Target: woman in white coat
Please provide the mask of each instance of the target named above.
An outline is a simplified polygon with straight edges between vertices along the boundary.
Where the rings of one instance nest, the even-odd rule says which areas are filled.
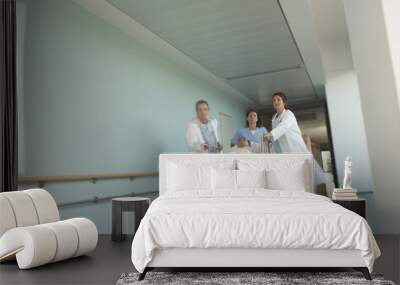
[[[272,102],[273,106],[276,111],[272,118],[272,128],[271,132],[266,135],[267,140],[272,141],[272,152],[277,153],[310,153],[303,139],[302,134],[297,122],[295,115],[291,111],[286,108],[287,104],[287,98],[285,94],[281,92],[273,94],[272,98]]]
[[[272,128],[271,132],[265,135],[266,140],[272,142],[272,152],[277,153],[310,153],[303,139],[301,131],[299,127],[295,116],[291,111],[287,109],[287,98],[285,94],[281,92],[273,93],[272,100],[273,107],[276,111],[272,118]],[[322,169],[316,161],[314,163],[314,185],[316,186],[326,182]]]

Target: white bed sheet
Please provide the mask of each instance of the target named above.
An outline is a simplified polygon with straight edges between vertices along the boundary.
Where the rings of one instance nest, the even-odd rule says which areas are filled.
[[[243,189],[239,191],[221,191],[208,194],[194,190],[188,191],[167,193],[161,196],[154,201],[143,219],[134,238],[132,246],[132,261],[136,269],[141,273],[152,259],[155,249],[178,248],[261,248],[284,249],[356,249],[360,251],[367,267],[372,271],[374,260],[381,254],[367,222],[360,216],[334,203],[326,197],[306,192],[257,189]]]

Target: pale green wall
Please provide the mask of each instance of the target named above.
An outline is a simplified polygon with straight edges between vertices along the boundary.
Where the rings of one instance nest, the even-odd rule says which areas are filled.
[[[186,152],[184,135],[187,123],[194,115],[194,102],[201,98],[208,100],[211,106],[213,115],[217,117],[219,111],[232,115],[235,127],[242,126],[246,107],[244,102],[220,91],[197,78],[188,72],[97,17],[85,11],[72,1],[60,0],[46,0],[22,1],[18,2],[18,25],[25,23],[25,35],[19,37],[21,45],[19,57],[23,58],[23,77],[19,97],[23,106],[20,125],[24,127],[23,142],[20,146],[21,175],[59,175],[157,170],[158,154],[165,152]],[[116,195],[133,192],[157,191],[158,181],[154,178],[141,178],[136,180],[100,181],[95,184],[84,182],[45,185],[58,202],[74,201],[99,196]],[[110,232],[111,210],[109,202],[60,209],[63,218],[85,216],[95,221],[100,232]]]

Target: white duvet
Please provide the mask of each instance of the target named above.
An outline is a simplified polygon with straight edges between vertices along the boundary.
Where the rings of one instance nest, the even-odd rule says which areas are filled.
[[[326,197],[305,192],[293,191],[282,191],[259,189],[249,189],[239,191],[211,193],[188,191],[166,193],[155,200],[141,222],[132,244],[132,261],[137,270],[141,273],[152,258],[155,249],[175,248],[246,248],[335,249],[359,249],[367,267],[372,271],[374,260],[381,254],[367,222],[360,216],[334,203]]]

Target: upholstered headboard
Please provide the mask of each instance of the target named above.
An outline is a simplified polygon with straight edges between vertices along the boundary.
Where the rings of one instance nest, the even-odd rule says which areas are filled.
[[[313,174],[314,164],[314,160],[311,154],[160,154],[159,159],[159,191],[160,195],[167,192],[168,170],[168,166],[172,163],[189,166],[210,166],[218,168],[226,168],[237,169],[239,164],[257,167],[257,165],[262,165],[270,170],[281,171],[283,176],[286,168],[287,170],[295,164],[304,163],[306,187],[306,191],[310,192],[314,192],[314,179]]]

